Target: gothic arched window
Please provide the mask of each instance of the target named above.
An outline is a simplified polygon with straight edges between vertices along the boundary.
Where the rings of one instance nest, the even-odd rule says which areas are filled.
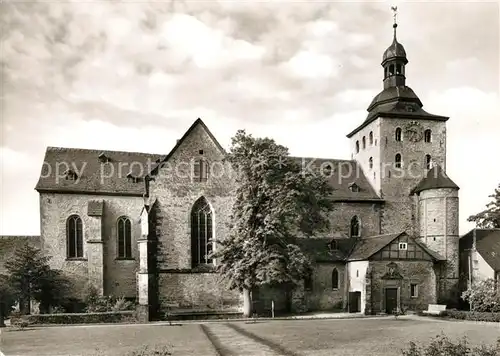
[[[359,237],[360,235],[360,222],[358,217],[356,216],[355,216],[351,219],[350,226],[350,236],[353,237]]]
[[[401,153],[400,155],[399,153],[395,155],[395,168],[401,168],[402,164],[402,162]]]
[[[425,157],[425,165],[426,169],[431,169],[431,157],[428,153]]]
[[[331,275],[332,281],[332,289],[338,289],[339,287],[339,276],[338,271],[335,267],[332,272],[332,277]]]
[[[431,142],[432,131],[429,129],[428,129],[424,131],[424,142],[429,143]]]
[[[213,261],[209,256],[212,251],[213,219],[211,210],[207,201],[203,196],[197,200],[193,206],[191,214],[191,243],[192,265],[193,268],[199,265],[209,264]]]
[[[369,137],[369,141],[370,145],[373,145],[373,132],[370,132]]]
[[[66,225],[67,247],[67,258],[83,258],[83,233],[82,222],[81,218],[77,215],[73,215],[68,218]]]
[[[132,258],[132,244],[131,225],[131,221],[126,217],[120,217],[117,222],[118,246],[118,258]]]
[[[371,156],[369,159],[369,168],[372,169],[373,167],[373,159]]]
[[[367,137],[363,136],[362,141],[362,148],[365,149],[366,147],[366,138]]]
[[[402,141],[402,129],[398,127],[397,129],[396,127],[395,134],[395,140],[398,141]]]
[[[356,141],[356,153],[359,153],[360,149],[359,141]]]

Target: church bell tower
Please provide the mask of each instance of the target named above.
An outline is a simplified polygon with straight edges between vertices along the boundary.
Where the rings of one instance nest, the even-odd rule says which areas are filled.
[[[412,235],[416,234],[418,223],[417,202],[412,191],[435,163],[446,169],[446,123],[448,117],[431,114],[424,110],[421,100],[407,84],[408,60],[405,48],[397,39],[398,24],[395,17],[392,34],[392,43],[383,53],[381,65],[383,69],[383,90],[374,97],[367,109],[368,114],[365,120],[347,135],[351,142],[352,156],[359,164],[375,190],[385,202],[381,218],[381,234],[405,231]]]

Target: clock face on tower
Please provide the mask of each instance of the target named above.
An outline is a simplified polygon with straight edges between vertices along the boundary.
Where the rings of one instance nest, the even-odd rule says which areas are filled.
[[[423,130],[421,126],[418,122],[412,121],[406,126],[405,131],[405,135],[407,138],[409,142],[419,142],[423,137]]]

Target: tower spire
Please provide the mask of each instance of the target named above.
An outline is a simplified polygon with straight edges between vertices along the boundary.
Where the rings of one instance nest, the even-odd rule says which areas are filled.
[[[397,17],[398,13],[397,10],[397,6],[392,6],[391,9],[393,12],[393,17],[394,21],[393,25],[394,37],[394,41],[398,41],[396,39],[396,30],[398,25],[397,22]]]

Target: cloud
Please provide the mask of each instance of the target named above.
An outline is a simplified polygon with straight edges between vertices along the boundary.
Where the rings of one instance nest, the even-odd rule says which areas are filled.
[[[223,145],[228,146],[235,131],[243,127],[259,135],[272,137],[288,146],[293,154],[337,158],[350,158],[349,142],[344,136],[366,118],[366,107],[382,87],[381,55],[392,40],[392,19],[387,4],[372,2],[315,2],[301,3],[224,1],[217,3],[202,1],[136,3],[63,3],[45,2],[3,4],[0,25],[2,30],[3,98],[2,147],[7,149],[10,164],[25,170],[21,178],[11,175],[12,165],[2,180],[5,197],[1,204],[9,206],[4,232],[21,233],[23,224],[16,224],[14,216],[24,216],[24,205],[36,206],[36,196],[33,192],[46,146],[66,146],[166,153],[197,117],[202,117]],[[495,147],[497,140],[491,133],[498,129],[494,103],[498,85],[498,5],[477,3],[404,3],[400,4],[398,36],[409,54],[407,79],[429,111],[452,116],[449,122],[449,165],[455,176],[464,177],[462,194],[468,205],[464,209],[475,209],[484,202],[474,198],[475,186],[491,186],[491,181],[484,174],[478,177],[461,167],[459,160],[465,153],[460,134],[483,138],[467,146],[469,157],[476,157]],[[29,219],[38,222],[38,210],[29,207]],[[30,192],[18,201],[15,196],[21,192]],[[481,190],[477,195],[490,193]]]

